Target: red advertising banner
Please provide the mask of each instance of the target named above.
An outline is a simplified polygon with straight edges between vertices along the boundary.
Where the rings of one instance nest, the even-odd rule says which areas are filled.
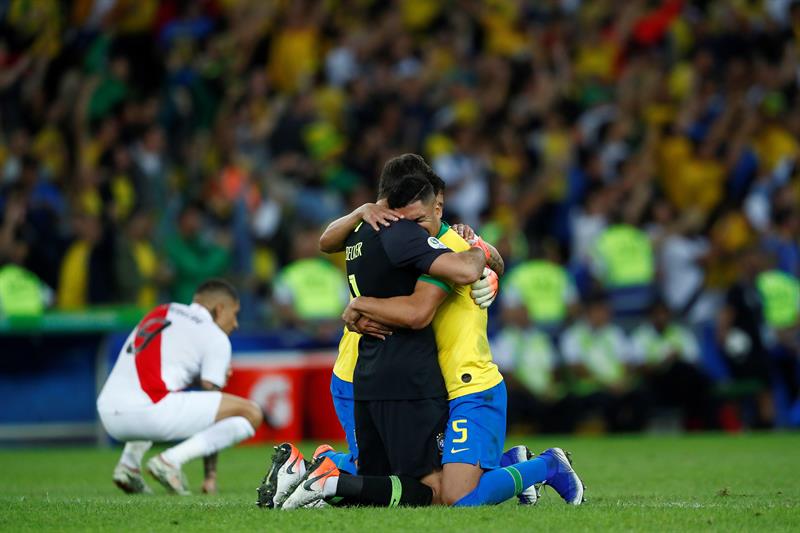
[[[283,352],[251,352],[236,355],[232,361],[233,372],[225,391],[255,401],[265,412],[267,421],[248,442],[272,442],[295,441],[304,439],[327,440],[344,440],[344,435],[335,413],[330,393],[330,379],[336,352],[313,352],[287,351]]]

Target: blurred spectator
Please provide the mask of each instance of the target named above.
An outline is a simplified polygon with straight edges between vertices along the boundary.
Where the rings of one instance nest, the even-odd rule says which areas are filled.
[[[8,263],[0,266],[0,317],[36,317],[41,315],[46,307],[49,294],[48,288],[32,273],[18,265]]]
[[[764,240],[765,248],[777,258],[777,268],[792,276],[800,277],[800,207],[793,208],[780,208],[775,210],[772,215],[772,232],[766,236]]]
[[[323,224],[375,196],[375,177],[387,158],[405,152],[423,153],[448,184],[447,218],[480,227],[482,235],[501,249],[510,270],[526,260],[530,243],[555,241],[581,295],[592,291],[592,274],[609,293],[625,324],[635,326],[644,314],[657,283],[674,314],[687,318],[704,336],[707,360],[713,360],[715,321],[726,306],[726,294],[739,292],[737,260],[744,249],[758,243],[777,257],[777,268],[797,278],[800,203],[800,77],[798,75],[798,2],[299,2],[121,0],[58,2],[54,0],[0,2],[0,220],[4,221],[0,255],[38,276],[59,294],[83,295],[70,305],[136,300],[146,277],[141,253],[135,269],[128,246],[114,241],[129,239],[132,213],[147,212],[156,228],[133,247],[171,260],[176,249],[192,249],[188,262],[175,265],[169,292],[186,301],[200,269],[234,278],[242,290],[242,324],[263,325],[265,317],[274,316],[272,272],[291,261],[297,220]],[[217,245],[206,239],[205,224],[191,239],[206,243],[196,249],[173,237],[178,209],[197,198],[208,215]],[[92,245],[76,216],[99,217],[103,231]],[[145,276],[129,284],[117,279],[120,267]],[[66,258],[75,277],[60,276]]]
[[[30,244],[25,239],[24,225],[28,212],[24,193],[21,187],[17,187],[7,198],[4,207],[2,227],[0,229],[0,316],[39,316],[44,310],[50,295],[50,290],[37,276],[24,267],[30,256]]]
[[[274,288],[274,297],[281,322],[287,325],[304,329],[323,339],[330,339],[341,330],[341,313],[350,297],[343,272],[321,256],[318,247],[320,231],[316,226],[299,228],[295,233],[296,237],[293,248],[293,260],[277,273]]]
[[[698,303],[703,299],[706,286],[704,263],[710,252],[710,244],[705,236],[700,233],[703,218],[695,211],[688,212],[677,220],[673,219],[675,213],[670,204],[662,201],[658,206],[665,223],[661,234],[657,236],[660,279],[660,292],[669,308],[672,312],[686,317],[689,322],[698,323],[704,316],[703,304]]]
[[[765,329],[764,308],[757,284],[758,275],[764,270],[765,259],[759,247],[749,247],[738,255],[738,279],[726,294],[725,306],[719,316],[717,327],[717,339],[721,347],[734,389],[727,394],[755,400],[755,413],[750,416],[749,422],[757,427],[765,427],[772,424],[774,417],[774,405],[770,390],[770,372],[768,354],[766,349],[764,335]]]
[[[139,190],[142,195],[141,202],[144,207],[151,210],[163,210],[167,202],[166,158],[164,154],[165,142],[163,130],[159,127],[153,125],[143,135],[142,139],[133,150],[132,154],[138,171],[142,177],[142,184]]]
[[[114,298],[112,254],[107,248],[107,237],[104,238],[103,226],[99,216],[87,213],[78,213],[73,222],[75,238],[67,250],[61,264],[57,295],[57,305],[62,310],[75,310],[84,308],[92,304],[108,303]]]
[[[571,256],[574,263],[581,266],[589,266],[600,235],[604,232],[609,222],[608,217],[613,199],[609,189],[599,186],[595,186],[587,191],[585,197],[585,207],[574,214],[572,222],[572,247]]]
[[[568,318],[576,312],[578,294],[575,285],[566,269],[559,263],[558,250],[554,243],[546,243],[544,257],[530,260],[515,266],[503,279],[503,287],[501,294],[504,322],[509,323],[524,323],[528,320],[548,331],[558,331],[565,323]],[[515,319],[510,315],[520,315],[521,319]]]
[[[776,332],[795,329],[798,325],[798,319],[800,315],[800,282],[796,277],[781,270],[767,270],[759,274],[755,281],[763,306],[765,322],[767,326]]]
[[[110,166],[109,179],[107,183],[108,191],[107,195],[111,200],[111,218],[116,222],[126,221],[137,208],[143,209],[143,191],[145,185],[140,174],[134,164],[130,152],[126,147],[117,145],[114,149],[110,159],[112,159]]]
[[[165,273],[162,269],[157,255],[151,243],[153,227],[152,216],[146,212],[134,212],[126,224],[124,233],[117,238],[115,260],[116,278],[120,302],[133,303],[145,309],[151,309],[157,303],[160,283],[164,281]]]
[[[768,270],[759,275],[756,282],[763,306],[765,322],[768,329],[766,346],[769,352],[773,370],[773,380],[776,387],[776,420],[782,425],[800,426],[800,282],[796,277],[779,270]]]
[[[0,257],[3,261],[7,261],[24,265],[28,258],[30,244],[26,242],[23,228],[28,211],[26,199],[21,189],[17,188],[7,195],[4,207],[2,228],[0,230]]]
[[[284,18],[280,23],[275,36],[268,68],[270,74],[279,88],[286,92],[294,92],[308,84],[319,65],[319,44],[320,34],[319,19],[321,12],[321,6],[315,2],[298,1],[290,4]]]
[[[216,237],[222,244],[215,242],[204,233],[204,212],[202,206],[195,204],[187,204],[179,213],[177,223],[177,232],[167,242],[165,246],[172,273],[171,300],[177,302],[190,303],[195,290],[204,280],[224,275],[229,265],[230,254],[226,246],[229,239],[223,234]]]
[[[653,247],[649,237],[644,231],[628,224],[617,223],[610,226],[600,233],[593,252],[591,262],[593,275],[608,292],[614,312],[621,315],[639,312],[647,309],[651,302],[655,277],[655,264]]]
[[[606,295],[596,292],[586,301],[583,319],[567,329],[561,337],[561,351],[564,361],[574,378],[572,389],[573,401],[576,405],[574,412],[581,418],[594,413],[599,409],[605,420],[606,426],[615,431],[629,431],[643,429],[646,406],[637,387],[634,367],[638,363],[623,330],[611,322],[612,312]]]
[[[503,374],[509,392],[508,409],[508,423],[512,431],[528,431],[533,427],[542,432],[564,432],[572,430],[572,414],[567,411],[566,390],[563,384],[562,370],[557,351],[548,335],[526,321],[524,323],[506,322],[507,326],[497,335],[492,343],[492,352],[495,360]]]
[[[116,56],[110,62],[109,69],[102,74],[104,74],[90,97],[88,111],[88,120],[94,121],[107,115],[109,111],[121,103],[126,97],[129,91],[128,82],[130,74],[130,67],[127,58],[123,56]]]
[[[669,308],[664,301],[656,301],[651,308],[649,322],[643,323],[632,333],[631,340],[633,349],[645,382],[645,387],[655,407],[671,407],[680,409],[686,427],[695,429],[715,427],[714,413],[709,379],[700,370],[700,348],[694,335],[689,329],[674,321]]]
[[[452,152],[445,153],[433,160],[432,165],[433,169],[445,182],[447,189],[447,209],[453,216],[448,217],[474,227],[478,227],[479,215],[488,205],[488,169],[484,160],[478,152],[477,139],[478,132],[474,128],[466,127],[459,127],[454,135],[455,143]]]
[[[5,189],[5,201],[3,217],[2,242],[0,246],[0,253],[34,273],[50,286],[57,286],[60,262],[64,251],[58,217],[63,216],[64,202],[63,194],[52,184],[41,179],[36,161],[28,156],[23,159],[20,177],[15,183]]]

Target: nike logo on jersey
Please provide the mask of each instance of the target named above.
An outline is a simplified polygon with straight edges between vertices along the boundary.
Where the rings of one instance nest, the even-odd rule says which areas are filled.
[[[469,450],[469,448],[463,448],[457,449],[453,447],[450,452],[450,453],[455,454],[460,453],[460,452]]]
[[[333,471],[333,469],[329,469],[320,475],[312,478],[310,478],[305,482],[303,484],[304,489],[309,491],[313,490],[311,487],[312,484],[318,480],[319,480],[325,477]]]

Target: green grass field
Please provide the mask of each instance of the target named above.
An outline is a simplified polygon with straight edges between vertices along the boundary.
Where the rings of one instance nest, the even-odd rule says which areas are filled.
[[[588,487],[586,505],[569,508],[548,488],[537,506],[530,508],[508,503],[495,507],[464,509],[431,508],[423,509],[313,509],[290,512],[264,510],[254,507],[255,492],[271,449],[245,447],[223,452],[220,458],[220,496],[169,497],[155,485],[156,496],[125,496],[109,480],[119,451],[87,448],[47,448],[31,450],[0,450],[0,531],[80,530],[179,531],[197,530],[336,531],[370,530],[447,531],[714,530],[800,530],[800,434],[768,434],[739,436],[712,435],[679,437],[542,438],[528,439],[526,443],[537,451],[557,443],[572,451],[576,468]],[[186,469],[193,486],[200,486],[201,466],[197,461]],[[310,443],[302,448],[309,453],[314,449]]]

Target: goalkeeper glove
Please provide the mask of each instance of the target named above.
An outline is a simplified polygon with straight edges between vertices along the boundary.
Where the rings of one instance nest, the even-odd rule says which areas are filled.
[[[476,247],[481,249],[484,253],[487,261],[489,261],[491,257],[491,251],[486,242],[479,236],[475,235],[475,237],[470,243],[472,247]]]
[[[483,309],[485,309],[491,306],[496,297],[499,290],[499,282],[497,274],[491,268],[485,267],[483,273],[482,277],[471,285],[471,296],[476,305]]]

